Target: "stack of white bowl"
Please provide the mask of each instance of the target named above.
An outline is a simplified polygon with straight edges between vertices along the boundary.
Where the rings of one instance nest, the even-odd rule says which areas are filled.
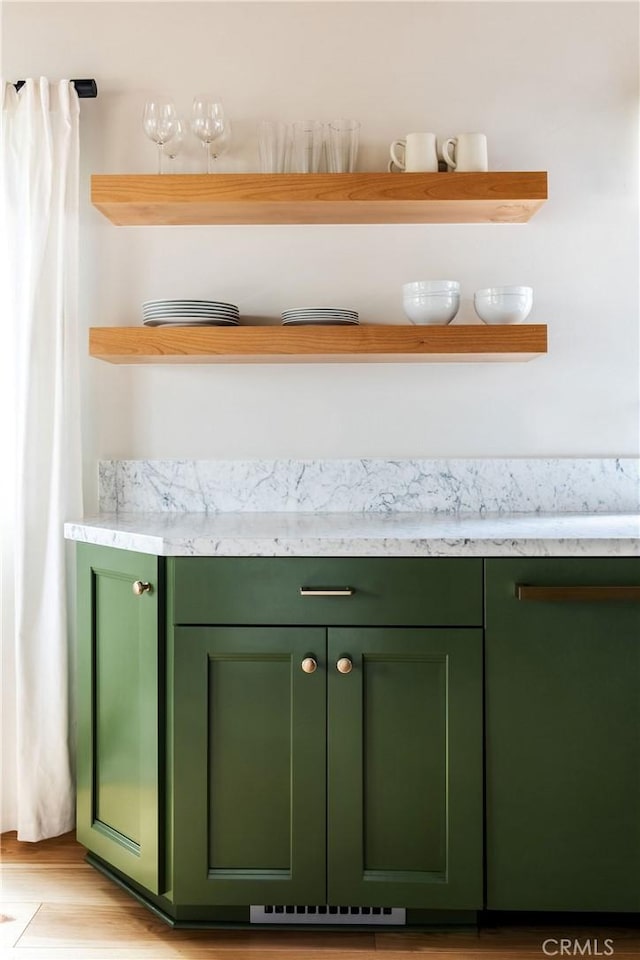
[[[444,280],[427,280],[407,283],[403,285],[403,305],[405,313],[410,321],[415,324],[430,325],[445,325],[451,322],[457,313],[460,305],[460,283],[456,281]]]
[[[533,303],[533,288],[526,286],[504,286],[500,287],[493,287],[477,290],[474,296],[474,305],[477,315],[487,324],[513,324],[521,322],[526,319],[531,311]]]

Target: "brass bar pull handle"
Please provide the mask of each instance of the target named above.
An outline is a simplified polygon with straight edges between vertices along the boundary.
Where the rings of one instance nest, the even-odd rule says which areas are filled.
[[[309,587],[301,586],[299,589],[299,595],[302,597],[327,597],[331,596],[336,597],[347,597],[351,596],[356,592],[354,588],[350,587]]]
[[[518,600],[527,601],[555,601],[574,602],[631,601],[640,602],[640,586],[553,586],[517,584],[515,593]]]

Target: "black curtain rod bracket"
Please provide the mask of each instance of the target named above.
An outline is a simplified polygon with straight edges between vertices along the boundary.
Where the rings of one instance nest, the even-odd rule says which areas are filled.
[[[79,98],[96,98],[98,93],[95,79],[75,79],[71,81],[75,88]],[[20,80],[15,83],[15,87],[18,92],[25,82],[24,80]]]

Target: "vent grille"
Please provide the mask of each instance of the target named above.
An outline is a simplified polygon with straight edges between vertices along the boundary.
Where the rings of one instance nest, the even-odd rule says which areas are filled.
[[[337,906],[321,905],[251,905],[250,910],[250,923],[271,924],[345,924],[406,925],[406,908]]]

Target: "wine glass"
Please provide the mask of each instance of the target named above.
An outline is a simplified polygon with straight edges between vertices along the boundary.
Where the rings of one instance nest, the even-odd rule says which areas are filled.
[[[176,132],[173,137],[162,146],[162,153],[171,160],[175,160],[177,156],[181,153],[183,147],[184,135],[185,131],[183,122],[181,118],[178,118]]]
[[[232,138],[232,127],[230,119],[226,118],[224,121],[224,128],[222,134],[213,141],[209,150],[211,158],[215,161],[229,150]]]
[[[211,96],[203,94],[195,97],[193,101],[191,123],[192,131],[203,144],[207,154],[207,173],[213,173],[213,158],[211,148],[213,142],[222,137],[225,127],[224,110],[221,102],[217,101]]]
[[[175,136],[178,129],[179,121],[175,105],[170,98],[158,96],[145,103],[143,114],[143,128],[145,133],[158,147],[158,173],[162,173],[163,146]]]

